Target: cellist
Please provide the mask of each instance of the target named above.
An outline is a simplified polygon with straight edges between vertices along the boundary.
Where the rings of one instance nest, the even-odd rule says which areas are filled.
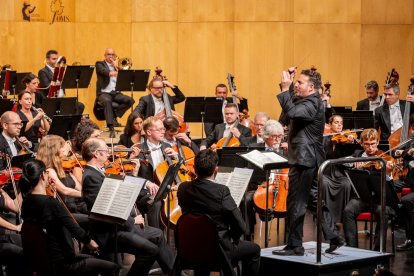
[[[172,117],[167,117],[163,122],[165,129],[166,129],[164,137],[164,142],[169,144],[173,146],[177,145],[177,141],[178,141],[184,146],[188,147],[192,150],[195,155],[199,152],[199,149],[197,145],[191,139],[186,133],[180,133],[178,132],[179,128],[179,124],[178,120],[174,117],[170,116]]]

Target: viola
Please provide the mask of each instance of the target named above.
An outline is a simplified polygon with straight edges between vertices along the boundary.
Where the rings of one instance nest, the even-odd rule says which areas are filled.
[[[270,219],[276,216],[285,214],[287,210],[286,205],[289,184],[288,173],[289,169],[281,169],[276,172],[274,181],[264,182],[261,186],[260,184],[255,192],[253,199],[256,212],[257,212],[262,219],[264,219],[266,212],[270,212]],[[268,206],[266,206],[266,185],[269,185],[268,193]]]
[[[72,155],[72,156],[63,160],[62,161],[62,166],[65,171],[71,171],[73,168],[78,167],[79,167],[79,163],[81,167],[84,167],[86,165],[86,161],[82,160],[82,158],[78,157],[76,157]]]
[[[10,171],[7,169],[0,171],[0,186],[3,185],[7,184],[11,179]],[[19,181],[22,175],[22,171],[20,168],[12,167],[12,175],[15,181]]]
[[[341,132],[341,133],[333,135],[331,139],[332,142],[339,144],[339,143],[343,144],[348,143],[350,142],[349,137],[353,137],[353,140],[357,141],[359,144],[358,136],[356,132],[352,132],[351,130],[345,130]]]

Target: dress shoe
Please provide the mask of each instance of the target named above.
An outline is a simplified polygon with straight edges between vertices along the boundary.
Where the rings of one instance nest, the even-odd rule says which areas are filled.
[[[118,119],[114,119],[113,122],[113,126],[116,127],[122,127],[122,125],[116,120]]]
[[[325,253],[331,253],[335,251],[337,249],[345,244],[344,240],[340,237],[338,236],[337,238],[331,239],[329,249],[328,247],[325,251]]]
[[[414,242],[411,240],[406,240],[403,244],[397,245],[396,250],[399,251],[406,251],[410,250],[414,248]]]
[[[305,251],[303,246],[296,246],[298,247],[290,246],[286,246],[281,250],[274,250],[273,249],[272,254],[276,255],[285,256],[292,256],[294,255],[299,256],[303,256]]]

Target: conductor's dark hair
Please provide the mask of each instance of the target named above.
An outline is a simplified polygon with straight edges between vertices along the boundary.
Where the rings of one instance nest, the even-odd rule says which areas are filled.
[[[212,150],[210,149],[206,149],[201,151],[195,156],[195,162],[194,160],[195,167],[195,171],[199,179],[200,178],[204,178],[212,176],[218,164],[218,157],[216,153]]]
[[[34,187],[39,183],[41,175],[46,169],[46,167],[42,160],[32,159],[23,163],[22,170],[22,176],[19,182],[20,189],[23,195],[26,195],[33,190]]]
[[[304,70],[302,70],[301,74],[309,77],[309,81],[313,84],[314,88],[314,90],[318,91],[321,87],[322,86],[322,82],[320,73],[314,70],[308,69]]]
[[[53,54],[56,55],[59,53],[57,51],[52,49],[52,50],[47,51],[46,56],[46,58],[51,58],[49,57]]]

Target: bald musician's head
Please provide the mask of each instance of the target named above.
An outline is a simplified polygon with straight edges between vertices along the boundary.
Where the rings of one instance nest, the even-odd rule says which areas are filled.
[[[108,158],[108,147],[104,141],[104,140],[97,138],[89,138],[83,143],[81,152],[83,158],[86,162],[91,163],[89,162],[96,163],[98,163],[93,165],[103,165],[106,161]]]
[[[3,129],[3,132],[10,137],[13,138],[19,135],[22,127],[22,122],[18,114],[12,111],[6,111],[1,117],[0,119],[1,125]]]
[[[111,63],[112,63],[114,59],[115,60],[116,53],[115,53],[114,49],[110,48],[108,48],[105,50],[104,57],[106,62]]]

